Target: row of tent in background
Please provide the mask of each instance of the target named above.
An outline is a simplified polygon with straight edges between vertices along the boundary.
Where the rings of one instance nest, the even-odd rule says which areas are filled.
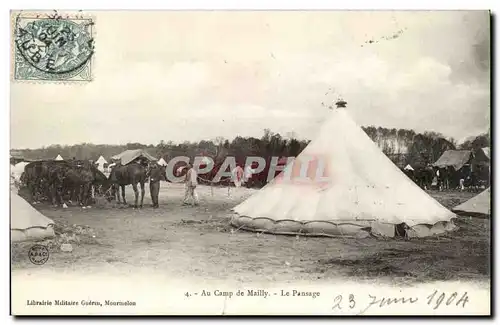
[[[97,166],[97,168],[107,176],[109,176],[110,171],[113,166],[119,161],[125,165],[129,163],[134,160],[139,159],[142,157],[150,161],[155,161],[159,164],[163,166],[167,165],[166,161],[163,158],[157,159],[152,156],[142,149],[135,149],[133,150],[127,150],[115,156],[111,157],[112,162],[110,165],[108,162],[102,155],[94,162]],[[25,159],[19,155],[17,155],[14,157],[11,156],[11,169],[10,167],[11,175],[11,184],[15,184],[20,181],[21,176],[25,169],[25,166],[29,164],[32,160]],[[53,159],[60,162],[65,160],[61,154],[59,154]]]
[[[466,185],[481,188],[490,187],[491,171],[490,147],[486,147],[479,150],[448,150],[443,153],[436,162],[430,164],[436,173],[438,169],[442,172],[441,179],[447,188],[456,189],[465,187],[461,182],[461,178]],[[142,149],[134,149],[132,150],[127,150],[110,158],[111,164],[101,155],[95,162],[99,170],[106,174],[110,172],[110,168],[118,161],[125,164],[142,156],[150,161],[157,161],[158,165],[166,166],[167,162],[163,158],[157,159]],[[423,179],[421,173],[422,168],[415,168],[409,164],[402,169],[413,181],[418,183],[422,187],[429,189],[418,181]],[[438,185],[436,176],[431,182],[430,187]],[[54,160],[64,160],[60,153]],[[471,181],[465,182],[467,180]]]
[[[460,215],[489,218],[490,214],[490,192],[489,188],[470,200],[450,210],[441,204],[409,179],[404,174],[353,121],[343,109],[331,111],[331,117],[322,127],[317,138],[310,143],[296,159],[300,160],[304,156],[319,155],[328,157],[328,165],[333,181],[326,184],[305,184],[290,182],[283,182],[277,177],[245,200],[231,209],[233,214],[230,223],[235,228],[257,232],[284,235],[343,237],[351,237],[360,238],[370,236],[391,238],[398,237],[427,237],[445,233],[458,228],[452,221]],[[54,236],[53,221],[43,216],[15,193],[11,190],[11,237],[13,241],[25,240],[38,237]],[[120,154],[123,163],[136,156],[138,152],[131,151]],[[301,172],[288,165],[283,174],[291,167],[290,173]]]
[[[109,168],[113,166],[114,162],[110,164],[102,155],[95,161],[95,164],[97,164],[97,168],[102,172],[109,172]],[[127,162],[123,162],[123,161],[122,157],[127,153],[131,153],[133,154],[140,151],[143,155],[145,153],[140,149],[136,150],[127,150],[119,154],[112,157],[111,160],[116,161],[117,161],[121,160],[123,164],[129,163]],[[162,166],[166,166],[167,165],[166,161],[162,158],[160,158],[157,162],[158,164]],[[60,154],[53,160],[60,161],[64,160],[64,159]],[[155,158],[151,158],[147,157],[151,160],[156,160]]]

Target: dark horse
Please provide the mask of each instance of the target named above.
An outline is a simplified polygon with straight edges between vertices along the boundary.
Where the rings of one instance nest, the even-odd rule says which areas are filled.
[[[67,167],[65,162],[53,161],[35,161],[37,162],[32,162],[25,166],[25,170],[21,177],[21,181],[27,186],[30,197],[30,199],[35,202],[45,196],[51,201],[53,205],[56,205],[58,187],[60,188],[64,178],[64,169]]]
[[[120,203],[119,186],[122,190],[123,203],[126,204],[125,191],[125,185],[132,185],[135,195],[135,201],[134,208],[138,208],[138,198],[139,194],[137,184],[140,183],[141,189],[141,197],[140,208],[144,207],[143,206],[143,202],[145,193],[145,184],[147,177],[148,168],[136,162],[131,163],[126,165],[118,165],[113,168],[108,178],[109,183],[112,184],[112,196],[116,198],[117,202]]]
[[[77,195],[78,200],[83,207],[86,207],[92,199],[92,188],[98,188],[107,186],[108,181],[105,175],[101,172],[93,165],[86,161],[76,161],[72,163],[72,168],[66,170],[64,182],[64,191],[70,193],[70,199],[73,199]]]
[[[430,190],[432,185],[433,180],[435,173],[432,167],[428,166],[424,167],[420,167],[415,169],[414,175],[415,181],[422,189],[426,190]]]
[[[87,206],[91,197],[91,191],[92,187],[106,185],[107,177],[86,161],[82,160],[80,161],[39,161],[28,164],[21,178],[26,185],[32,198],[39,196],[46,196],[55,205],[64,203],[64,197],[69,193],[69,200],[77,198],[81,205]]]

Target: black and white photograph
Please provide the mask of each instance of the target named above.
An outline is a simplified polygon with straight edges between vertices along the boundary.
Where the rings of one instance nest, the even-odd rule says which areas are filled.
[[[492,143],[491,44],[492,12],[485,10],[20,10],[10,10],[10,269],[11,315],[181,315],[434,316],[491,316],[492,239]]]

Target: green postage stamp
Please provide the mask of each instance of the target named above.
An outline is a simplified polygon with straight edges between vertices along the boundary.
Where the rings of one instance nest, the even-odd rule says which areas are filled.
[[[13,13],[14,28],[13,43],[13,79],[21,81],[63,81],[88,82],[92,80],[92,59],[94,52],[94,23],[92,19],[81,15],[61,15],[56,12],[51,14]]]

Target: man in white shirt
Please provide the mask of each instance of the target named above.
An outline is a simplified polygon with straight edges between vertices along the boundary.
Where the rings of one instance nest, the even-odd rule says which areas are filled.
[[[232,172],[233,181],[235,185],[237,188],[241,187],[242,183],[244,183],[243,174],[244,173],[242,167],[238,165]]]
[[[196,191],[197,181],[197,173],[195,169],[194,169],[190,163],[186,167],[188,170],[186,174],[185,181],[185,195],[183,203],[183,205],[188,205],[189,203],[188,202],[190,198],[192,198],[195,206],[199,205],[199,201],[198,196]]]
[[[246,166],[243,179],[243,183],[244,183],[248,186],[246,187],[251,187],[252,183],[251,185],[250,181],[254,172],[254,168],[253,170],[249,164],[248,166]]]

